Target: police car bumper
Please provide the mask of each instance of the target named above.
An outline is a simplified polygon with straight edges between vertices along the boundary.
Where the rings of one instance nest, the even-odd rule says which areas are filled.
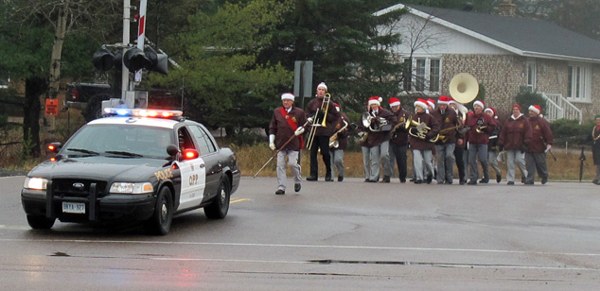
[[[51,218],[57,218],[61,221],[66,222],[95,222],[132,221],[141,221],[149,219],[154,213],[156,197],[152,194],[136,195],[112,194],[102,197],[91,199],[88,197],[62,197],[54,195],[48,200],[44,191],[26,191],[24,190],[21,195],[23,208],[28,215],[41,216],[45,216]]]

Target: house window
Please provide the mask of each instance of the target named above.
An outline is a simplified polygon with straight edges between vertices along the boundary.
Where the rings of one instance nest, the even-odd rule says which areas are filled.
[[[536,64],[535,60],[531,60],[527,61],[527,87],[531,89],[532,93],[536,88],[537,70]]]
[[[404,89],[409,92],[416,91],[430,93],[439,93],[440,89],[440,77],[441,63],[440,59],[428,58],[413,58],[406,61],[412,61],[409,63],[410,67],[406,69],[411,74],[405,74],[405,80],[411,80],[410,84],[403,83]]]
[[[570,64],[568,67],[568,90],[567,94],[569,99],[570,98],[576,101],[590,101],[591,83],[591,70],[589,66],[584,64]]]

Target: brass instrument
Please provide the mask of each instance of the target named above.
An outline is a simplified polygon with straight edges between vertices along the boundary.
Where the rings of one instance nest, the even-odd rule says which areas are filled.
[[[385,118],[379,117],[375,117],[368,112],[364,112],[361,117],[363,126],[368,129],[372,132],[387,131],[391,130],[391,126]],[[378,121],[374,122],[375,118]]]
[[[596,126],[594,126],[592,130],[592,136],[594,143],[600,139],[600,132],[596,132]]]
[[[471,75],[467,73],[459,73],[452,78],[450,82],[449,87],[450,94],[455,101],[462,104],[466,104],[472,101],[476,98],[479,91],[479,86],[476,78]]]
[[[405,129],[408,130],[409,135],[422,140],[426,140],[430,142],[437,142],[440,137],[439,133],[434,137],[430,139],[427,139],[427,134],[432,129],[425,124],[426,123],[416,121],[411,117],[405,124]]]
[[[338,134],[345,130],[349,124],[346,120],[342,120],[344,124],[344,126],[342,127],[331,136],[329,140],[329,147],[332,148],[337,148],[339,147]]]
[[[482,125],[478,125],[475,130],[478,133],[483,133],[487,127],[487,126]]]
[[[331,101],[331,96],[328,92],[324,96],[323,101],[320,108],[316,111],[311,124],[311,128],[307,137],[307,149],[311,149],[313,143],[317,128],[320,127],[326,127],[326,120],[329,109],[329,104]],[[323,112],[323,120],[318,120],[317,116],[319,115],[319,112]]]

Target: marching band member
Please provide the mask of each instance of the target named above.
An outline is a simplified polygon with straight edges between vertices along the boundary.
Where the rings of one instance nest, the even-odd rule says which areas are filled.
[[[455,160],[459,176],[459,184],[463,186],[466,182],[466,155],[464,154],[466,145],[464,134],[464,126],[465,120],[463,120],[463,116],[460,114],[459,105],[452,97],[450,97],[449,107],[454,110],[457,114],[457,118],[460,126],[456,136],[456,140],[454,152]],[[463,107],[466,112],[466,107]]]
[[[515,177],[515,163],[520,170],[523,182],[527,175],[527,171],[525,165],[525,148],[531,139],[531,127],[528,118],[521,113],[521,107],[518,103],[512,104],[512,114],[504,123],[500,133],[498,143],[501,151],[505,151],[507,167],[507,185],[514,185]]]
[[[294,188],[295,192],[301,191],[301,175],[300,166],[298,162],[299,152],[303,146],[303,141],[302,134],[304,130],[303,126],[306,122],[306,117],[305,113],[301,108],[293,106],[295,97],[293,94],[287,93],[281,94],[282,106],[275,109],[269,127],[269,145],[272,150],[278,150],[277,155],[277,179],[278,187],[275,194],[280,195],[285,194],[286,186],[286,156],[287,158],[287,165],[291,168],[294,181]]]
[[[310,130],[315,130],[311,145],[306,145],[310,147],[310,174],[306,181],[318,181],[318,163],[317,156],[320,148],[321,155],[326,168],[325,181],[333,181],[331,174],[331,159],[329,149],[329,138],[333,133],[336,120],[339,118],[339,114],[333,105],[327,106],[324,100],[328,89],[325,83],[321,82],[317,87],[316,97],[307,104],[307,113],[313,120],[312,126],[316,128]],[[326,122],[325,127],[320,126],[324,118]],[[332,104],[332,99],[328,101]]]
[[[501,175],[502,171],[499,167],[497,158],[499,153],[499,148],[498,139],[501,128],[501,126],[498,120],[498,116],[496,114],[496,109],[492,107],[488,107],[484,109],[484,113],[488,115],[493,118],[496,123],[496,127],[489,137],[488,148],[488,164],[494,171],[496,175],[496,180],[499,184],[501,180]]]
[[[493,131],[496,125],[493,119],[488,115],[483,113],[485,106],[483,102],[477,99],[473,104],[473,112],[469,112],[466,119],[466,125],[469,129],[466,134],[468,143],[467,147],[468,153],[468,160],[470,181],[466,184],[472,185],[476,185],[479,176],[477,160],[481,163],[484,178],[479,183],[489,183],[488,162],[488,148],[489,136]]]
[[[426,112],[428,106],[426,101],[420,98],[414,103],[415,109],[415,113],[411,118],[411,120],[419,125],[409,128],[409,143],[412,149],[413,155],[413,165],[415,177],[414,184],[420,184],[424,182],[424,169],[427,171],[427,179],[425,182],[430,183],[434,172],[432,157],[432,152],[434,148],[433,142],[430,141],[438,134],[439,129],[439,125],[435,118]]]
[[[393,176],[394,170],[393,170],[395,162],[397,164],[400,182],[405,184],[407,175],[407,160],[408,138],[408,134],[405,127],[405,123],[409,120],[410,115],[408,111],[404,110],[401,106],[401,103],[399,99],[395,97],[391,97],[388,102],[391,110],[396,117],[398,122],[391,131],[391,136],[389,148],[390,164],[390,172]]]
[[[368,112],[364,114],[370,121],[368,126],[361,122],[361,130],[367,133],[367,137],[361,145],[363,156],[363,160],[365,172],[365,182],[378,182],[380,174],[380,163],[383,168],[384,174],[382,182],[389,183],[392,173],[390,173],[389,144],[389,130],[396,124],[397,120],[395,115],[381,106],[381,97],[377,96],[371,96],[368,101]]]
[[[344,178],[344,151],[347,145],[348,141],[348,127],[350,123],[349,119],[345,113],[341,112],[341,106],[335,102],[334,106],[339,113],[340,117],[336,123],[335,128],[335,132],[330,139],[330,146],[331,162],[332,174],[334,170],[337,171],[337,178],[338,182],[342,182]],[[334,140],[332,143],[332,138]]]
[[[438,106],[432,113],[432,115],[440,125],[440,137],[435,143],[435,150],[437,161],[437,175],[436,179],[438,184],[453,184],[453,169],[455,161],[454,151],[455,147],[457,126],[458,122],[457,113],[453,110],[448,108],[451,99],[447,96],[440,96],[438,99]]]
[[[525,156],[527,171],[526,185],[534,185],[535,170],[537,169],[538,174],[541,178],[541,183],[546,185],[548,178],[548,171],[546,161],[546,153],[551,150],[553,142],[553,136],[548,121],[539,116],[541,113],[542,108],[538,105],[531,105],[529,108],[529,122],[531,126],[532,135],[526,151]]]

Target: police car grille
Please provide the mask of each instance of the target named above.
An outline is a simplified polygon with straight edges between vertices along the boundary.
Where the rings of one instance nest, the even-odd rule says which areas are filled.
[[[52,185],[53,191],[55,196],[66,197],[88,197],[90,193],[90,187],[92,183],[96,183],[96,190],[97,194],[96,197],[102,197],[106,195],[106,188],[107,182],[105,181],[90,180],[74,179],[54,179]]]

